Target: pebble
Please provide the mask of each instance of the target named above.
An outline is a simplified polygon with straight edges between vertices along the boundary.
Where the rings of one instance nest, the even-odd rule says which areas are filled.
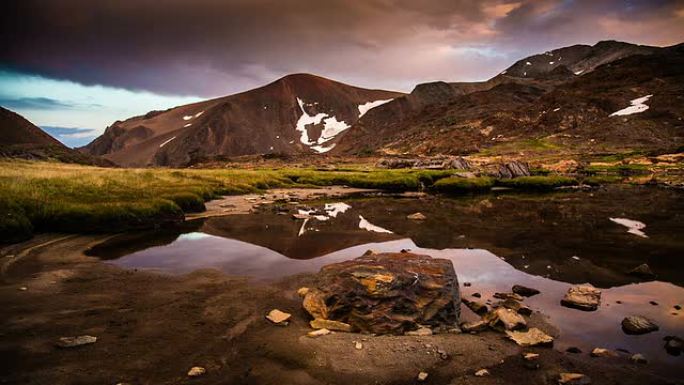
[[[266,317],[268,320],[277,325],[279,325],[286,326],[292,314],[281,311],[278,309],[274,309],[270,311]]]
[[[23,287],[19,287],[18,290],[22,291],[26,291],[29,289],[25,286],[21,286]]]
[[[594,348],[590,354],[593,357],[612,357],[617,355],[616,353],[608,349],[602,348],[597,348]]]
[[[363,348],[363,344],[360,342],[355,342],[355,349],[360,350],[364,349]]]
[[[193,367],[188,371],[187,376],[190,377],[198,377],[203,375],[206,373],[206,369],[202,367],[196,366],[197,367]]]
[[[423,371],[419,372],[419,373],[417,377],[418,381],[422,382],[426,380],[428,376],[428,373]]]
[[[320,329],[308,332],[307,335],[309,337],[314,338],[327,335],[331,333],[332,332],[328,329],[324,328]]]
[[[591,384],[590,378],[583,374],[579,373],[560,373],[560,377],[558,383],[562,385],[586,385]]]
[[[641,354],[635,354],[630,357],[630,360],[635,363],[640,363],[644,364],[648,362],[645,356]]]
[[[486,369],[481,369],[477,371],[476,371],[474,375],[478,377],[482,377],[485,376],[490,375],[490,372]]]
[[[71,337],[61,337],[56,343],[58,347],[63,348],[72,348],[81,346],[95,343],[97,341],[97,337],[86,335]]]

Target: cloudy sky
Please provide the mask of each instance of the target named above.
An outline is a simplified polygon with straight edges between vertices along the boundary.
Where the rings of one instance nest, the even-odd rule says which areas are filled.
[[[205,98],[221,96],[257,87],[290,73],[309,72],[363,87],[410,91],[416,83],[437,80],[458,81],[483,80],[493,76],[524,56],[574,44],[590,44],[609,39],[661,46],[684,42],[684,0],[651,0],[629,1],[599,0],[476,1],[456,0],[55,0],[4,0],[0,20],[0,34],[4,46],[0,52],[0,105],[18,112],[37,124],[49,127],[81,143],[113,122],[154,109],[163,109]]]

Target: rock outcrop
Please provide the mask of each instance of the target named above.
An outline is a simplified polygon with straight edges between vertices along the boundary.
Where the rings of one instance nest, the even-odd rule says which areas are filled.
[[[304,299],[304,307],[314,319],[313,323],[330,329],[330,321],[350,325],[350,331],[357,331],[366,333],[399,335],[426,327],[434,329],[451,328],[458,325],[460,313],[460,301],[457,278],[450,260],[442,259],[434,259],[428,256],[409,253],[388,253],[378,254],[368,253],[356,259],[329,265],[322,268],[319,274],[319,288],[309,290]]]
[[[623,319],[621,323],[622,328],[625,333],[635,335],[644,334],[659,330],[659,327],[652,321],[642,316],[630,316]]]

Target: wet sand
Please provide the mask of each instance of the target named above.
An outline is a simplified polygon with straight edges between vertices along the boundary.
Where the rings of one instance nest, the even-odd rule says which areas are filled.
[[[0,341],[0,381],[9,384],[187,384],[414,384],[420,370],[430,374],[425,383],[444,384],[555,384],[558,373],[566,371],[583,373],[591,377],[594,384],[646,384],[673,383],[660,377],[657,366],[632,364],[625,356],[610,358],[590,358],[588,352],[573,354],[556,351],[552,348],[521,348],[494,332],[455,335],[449,334],[424,337],[377,337],[348,333],[337,333],[315,339],[304,337],[309,328],[296,291],[297,287],[315,284],[314,275],[301,274],[270,283],[260,283],[210,270],[175,276],[123,269],[84,255],[84,251],[108,237],[77,236],[58,240],[43,247],[30,247],[62,237],[45,235],[26,243],[3,249],[2,266],[13,260],[3,272],[0,296],[2,337]],[[54,344],[59,337],[85,334],[99,337],[95,344],[72,349],[58,349]],[[293,313],[293,320],[288,327],[274,326],[263,318],[272,307]],[[522,352],[541,353],[541,369],[525,369]],[[530,323],[554,335],[555,330],[537,313]],[[185,374],[193,366],[204,366],[208,373],[191,381]],[[473,372],[486,367],[492,375],[476,378]],[[447,359],[442,359],[436,350],[447,352]],[[360,351],[354,347],[357,340],[364,346]]]

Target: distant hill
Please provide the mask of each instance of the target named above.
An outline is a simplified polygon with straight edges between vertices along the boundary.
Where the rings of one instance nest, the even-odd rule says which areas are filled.
[[[325,153],[334,147],[338,137],[372,107],[389,100],[404,95],[397,92],[363,89],[309,74],[297,74],[284,77],[261,88],[229,96],[151,113],[115,123],[106,130],[104,134],[83,148],[83,152],[104,157],[118,164],[126,166],[184,166],[198,160],[220,155],[231,156],[268,154]]]
[[[417,86],[409,95],[398,98],[370,112],[345,133],[332,153],[342,155],[395,154],[467,154],[489,149],[507,149],[518,156],[531,147],[562,151],[592,152],[634,150],[675,150],[684,144],[684,56],[682,45],[664,48],[647,47],[615,42],[601,42],[594,46],[573,46],[522,59],[489,81],[474,83],[430,83]],[[630,115],[612,114],[631,105],[632,101],[646,96],[646,109]]]
[[[71,163],[88,164],[92,165],[111,166],[112,163],[103,159],[99,159],[68,148],[20,115],[0,106],[0,157],[7,157],[29,159],[37,159],[44,160],[51,159]]]

